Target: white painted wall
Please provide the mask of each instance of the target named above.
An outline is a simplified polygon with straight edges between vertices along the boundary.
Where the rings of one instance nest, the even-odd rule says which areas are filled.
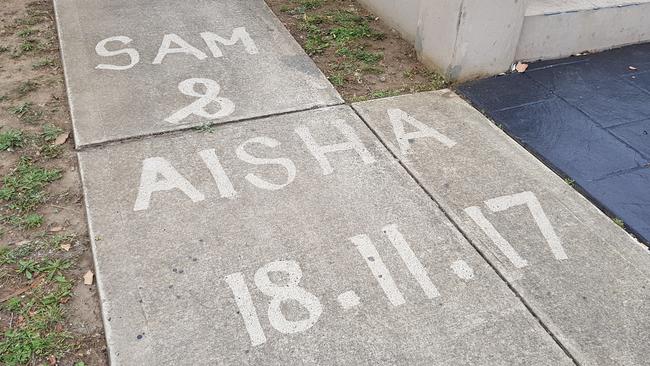
[[[646,2],[620,7],[616,6],[597,9],[589,9],[577,12],[567,12],[552,14],[539,14],[526,17],[515,57],[519,60],[534,60],[559,58],[586,51],[598,51],[625,45],[650,41],[650,2]]]
[[[421,59],[427,64],[434,65],[447,77],[452,80],[463,80],[497,74],[508,70],[514,60],[525,11],[525,0],[429,0],[421,3],[418,31],[421,46],[419,50]]]
[[[452,80],[462,80],[499,73],[508,70],[513,60],[520,31],[522,26],[526,0],[360,0],[362,4],[391,26],[400,32],[403,37],[413,43],[421,60],[439,71]]]
[[[420,3],[422,1],[431,1],[429,0],[359,0],[359,2],[378,16],[380,16],[385,23],[400,32],[403,38],[414,43],[417,32],[417,25]]]
[[[358,0],[415,45],[419,58],[426,64],[434,68],[451,80],[459,81],[497,74],[508,70],[515,61],[558,58],[585,51],[595,51],[630,44],[650,41],[650,0],[573,0],[569,1],[549,0]]]

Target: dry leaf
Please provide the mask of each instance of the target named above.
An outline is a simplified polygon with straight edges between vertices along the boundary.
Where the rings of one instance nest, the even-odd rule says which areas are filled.
[[[89,270],[83,277],[84,279],[84,284],[87,285],[92,285],[93,283],[94,276],[93,272]]]
[[[629,69],[635,71],[633,70],[637,70],[637,68],[633,66],[629,66]]]
[[[516,66],[515,65],[515,70],[520,73],[522,73],[526,71],[528,67],[528,64],[524,63],[518,62]]]
[[[55,140],[53,144],[56,145],[60,145],[64,144],[67,140],[69,136],[69,132],[65,132],[65,133],[60,134]]]
[[[62,247],[60,248],[67,252],[68,251],[71,249],[71,245],[69,244],[63,244],[59,247]]]
[[[59,226],[55,226],[57,227],[53,227],[48,230],[51,232],[59,232],[63,230],[63,227]]]
[[[52,356],[47,357],[48,362],[51,366],[55,366],[57,363],[56,357],[54,355],[50,355]]]

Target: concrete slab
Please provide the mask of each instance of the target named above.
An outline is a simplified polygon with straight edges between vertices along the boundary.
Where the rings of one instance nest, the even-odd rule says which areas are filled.
[[[550,59],[568,56],[586,51],[594,52],[637,43],[650,41],[650,0],[593,0],[588,2],[593,4],[590,9],[586,7],[583,1],[575,0],[560,2],[560,6],[547,12],[534,4],[550,0],[530,0],[531,7],[524,20],[515,56],[515,60],[531,60]]]
[[[194,132],[150,138],[88,149],[79,154],[111,362],[116,365],[309,364],[571,365],[571,361],[514,294],[462,236],[349,107],[337,107],[218,126],[213,133]]]
[[[650,336],[650,257],[645,249],[557,176],[453,92],[443,91],[399,97],[354,104],[354,108],[459,226],[465,234],[512,286],[579,364],[590,365],[646,365],[650,346],[646,341]]]
[[[56,0],[55,5],[76,143],[80,146],[136,136],[147,135],[210,123],[218,123],[342,103],[341,98],[328,81],[262,1],[203,1],[199,0],[175,1],[146,0],[142,1],[120,0],[110,1]]]

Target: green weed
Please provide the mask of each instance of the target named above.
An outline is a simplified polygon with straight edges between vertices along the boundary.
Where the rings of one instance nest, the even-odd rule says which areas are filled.
[[[46,67],[53,67],[55,66],[55,62],[53,59],[45,58],[46,59],[42,59],[32,64],[32,68],[34,69],[38,69]]]
[[[18,267],[16,271],[21,274],[22,274],[29,280],[33,279],[34,273],[35,275],[38,271],[37,263],[35,261],[31,260],[19,260],[18,263]]]
[[[63,131],[62,129],[54,125],[51,124],[47,124],[43,126],[41,136],[42,137],[44,141],[49,142],[54,141]]]
[[[14,298],[7,301],[4,307],[14,319],[21,319],[12,326],[3,331],[0,337],[0,363],[8,366],[23,365],[32,363],[39,358],[44,358],[50,355],[57,355],[67,351],[71,346],[65,343],[70,337],[69,333],[55,329],[57,325],[64,322],[62,304],[71,294],[72,284],[63,276],[59,274],[53,276],[51,280],[45,281],[35,288],[32,297],[25,300]],[[34,263],[24,263],[25,272],[36,268]]]
[[[38,46],[38,42],[32,39],[25,39],[22,44],[20,44],[19,48],[22,53],[30,52],[35,50]]]
[[[290,13],[291,14],[305,14],[307,11],[312,10],[319,8],[323,5],[323,0],[299,0],[297,1],[293,1],[293,3],[299,5],[295,7],[291,7],[288,5],[284,5],[281,9],[281,11]]]
[[[36,228],[40,227],[43,223],[43,217],[40,215],[35,213],[31,213],[23,216],[17,215],[9,216],[7,219],[9,223],[18,228],[27,230]]]
[[[48,159],[52,159],[60,156],[64,150],[63,146],[59,145],[50,144],[46,144],[40,147],[40,154],[44,157]]]
[[[624,229],[625,229],[625,224],[623,220],[619,218],[614,218],[613,221],[616,225]]]
[[[26,95],[33,91],[37,90],[38,89],[38,85],[37,83],[30,80],[21,83],[16,90],[21,97]]]
[[[375,53],[366,51],[362,48],[353,49],[353,50],[347,47],[342,47],[337,50],[336,53],[338,56],[342,56],[350,58],[370,65],[374,65],[383,59],[383,53]]]
[[[18,32],[17,34],[19,37],[26,38],[38,32],[35,30],[30,28],[26,28]]]
[[[3,178],[3,185],[0,189],[0,200],[8,201],[8,207],[18,213],[22,214],[32,210],[37,206],[44,201],[46,196],[44,190],[47,185],[52,182],[61,178],[61,172],[58,170],[50,170],[35,166],[29,158],[22,157],[15,170]]]
[[[21,130],[10,130],[0,133],[0,151],[5,151],[9,149],[13,149],[22,147],[25,143],[25,136]]]
[[[564,179],[564,182],[571,187],[574,187],[575,185],[575,180],[572,179],[567,177],[567,178]]]
[[[337,86],[341,86],[345,84],[347,80],[346,80],[345,76],[339,73],[337,73],[330,75],[328,78],[333,85]]]
[[[29,124],[32,124],[38,121],[42,118],[43,112],[39,110],[34,107],[33,103],[29,102],[25,102],[19,105],[9,108],[9,112],[18,117],[22,121]]]
[[[200,132],[209,133],[214,133],[215,129],[216,128],[212,125],[208,124],[204,124],[193,128],[195,130]]]
[[[383,90],[377,91],[372,93],[371,96],[373,99],[390,97],[399,95],[403,93],[404,93],[404,89],[390,89],[388,90]]]

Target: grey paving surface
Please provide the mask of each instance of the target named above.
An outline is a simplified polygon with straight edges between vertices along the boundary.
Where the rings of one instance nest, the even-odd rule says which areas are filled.
[[[628,230],[650,247],[650,205],[646,204],[650,199],[650,180],[650,161],[648,125],[650,121],[650,43],[628,46],[599,53],[531,63],[525,73],[516,73],[470,82],[457,86],[457,90],[512,137],[563,175],[572,179],[581,190],[587,193],[594,203],[623,222]]]
[[[301,364],[569,365],[573,364],[520,301],[439,210],[429,196],[412,180],[349,107],[337,107],[215,127],[214,133],[188,132],[89,149],[79,153],[97,272],[111,360],[116,365]],[[540,247],[539,255],[522,250],[532,268],[559,270],[541,279],[540,289],[557,280],[575,289]],[[577,292],[592,299],[612,293],[607,281],[600,281],[604,293],[591,293],[592,284]],[[624,279],[632,271],[613,263],[612,279]],[[638,284],[623,282],[619,291],[630,290],[639,299]],[[632,305],[642,311],[640,303],[631,303],[620,308],[625,315]],[[576,245],[566,243],[570,256],[576,258]],[[642,323],[629,325],[643,334]],[[584,276],[584,280],[605,278]]]
[[[81,146],[130,137],[145,135],[210,123],[218,123],[341,103],[341,99],[336,91],[261,0],[230,0],[226,1],[116,0],[108,1],[54,0],[56,10],[76,143]]]
[[[645,249],[541,163],[455,94],[447,90],[354,104],[355,108],[393,152],[460,226],[462,230],[508,281],[576,360],[583,365],[646,365],[650,349],[650,256]]]

